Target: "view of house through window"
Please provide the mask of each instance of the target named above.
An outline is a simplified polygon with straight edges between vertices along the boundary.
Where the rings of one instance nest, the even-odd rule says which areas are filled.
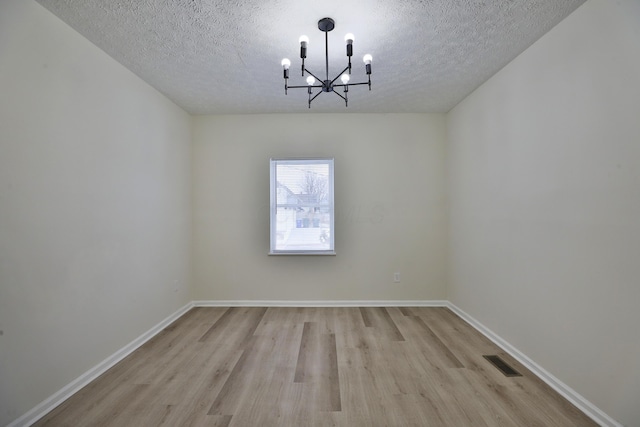
[[[333,159],[271,159],[271,244],[270,253],[275,254],[334,254],[334,239],[333,226],[334,222],[333,201]]]

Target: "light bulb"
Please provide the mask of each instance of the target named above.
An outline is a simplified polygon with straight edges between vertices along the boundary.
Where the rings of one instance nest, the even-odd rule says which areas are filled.
[[[345,42],[349,43],[350,42],[352,43],[354,40],[354,35],[351,33],[347,33],[345,36]]]
[[[288,70],[291,64],[291,62],[288,58],[284,58],[281,63],[281,64],[283,67],[283,69]]]
[[[299,41],[301,44],[301,45],[306,47],[307,43],[309,42],[309,38],[305,35],[301,35],[303,36],[300,36]]]
[[[345,73],[345,74],[342,75],[341,78],[342,83],[346,85],[349,81],[350,79],[349,75]]]
[[[306,80],[309,86],[311,86],[315,84],[316,79],[312,76],[308,76]]]
[[[368,54],[365,54],[363,58],[363,62],[367,65],[371,64],[372,60],[372,55]]]

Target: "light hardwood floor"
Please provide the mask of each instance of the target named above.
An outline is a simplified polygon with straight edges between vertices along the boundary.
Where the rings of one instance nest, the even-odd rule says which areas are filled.
[[[402,426],[592,426],[597,425],[525,368],[446,308],[194,308],[125,359],[77,393],[38,422],[37,426]],[[506,377],[482,356],[496,353],[524,376]]]

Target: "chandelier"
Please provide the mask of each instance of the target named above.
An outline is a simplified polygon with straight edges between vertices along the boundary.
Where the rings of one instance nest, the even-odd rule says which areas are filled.
[[[346,48],[346,53],[348,60],[348,65],[336,77],[331,80],[329,78],[328,41],[328,33],[334,29],[335,23],[333,19],[327,17],[318,21],[318,26],[319,30],[325,33],[325,50],[326,78],[322,79],[310,71],[306,69],[305,62],[307,47],[310,39],[304,35],[300,37],[300,56],[302,60],[302,64],[301,69],[303,78],[308,73],[306,81],[308,85],[292,86],[288,86],[290,59],[284,58],[281,63],[285,82],[285,96],[288,92],[288,89],[293,89],[306,88],[308,92],[308,105],[311,109],[311,102],[322,93],[326,93],[333,92],[345,101],[345,108],[348,104],[348,91],[350,86],[367,85],[371,91],[371,67],[372,57],[369,53],[363,56],[368,82],[350,83],[350,77],[352,65],[351,60],[353,53],[353,47],[354,35],[349,33],[345,36]],[[344,95],[338,92],[336,88],[343,88]],[[335,84],[339,78],[342,84]],[[314,94],[316,88],[320,89]]]

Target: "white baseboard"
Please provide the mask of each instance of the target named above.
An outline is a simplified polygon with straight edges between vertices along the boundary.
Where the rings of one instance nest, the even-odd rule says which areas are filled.
[[[556,391],[584,413],[602,426],[613,427],[624,427],[613,419],[559,379],[547,371],[505,340],[471,316],[450,302],[447,302],[447,306],[456,314],[489,339],[504,350]]]
[[[274,300],[202,300],[189,303],[171,315],[93,368],[88,371],[22,416],[11,423],[6,427],[17,427],[30,426],[85,386],[119,362],[193,307],[413,307],[447,307],[485,336],[508,353],[583,412],[602,426],[613,427],[624,427],[572,389],[481,323],[453,304],[445,300],[342,300],[296,301]]]
[[[193,307],[193,303],[189,303],[159,323],[127,345],[109,357],[45,400],[25,414],[8,425],[7,427],[17,427],[30,426],[58,406],[67,399],[119,362],[157,334],[167,326],[180,317]]]
[[[444,300],[343,300],[318,300],[304,301],[274,300],[202,300],[200,301],[193,301],[193,305],[197,307],[395,307],[444,307],[448,306],[448,301]]]

